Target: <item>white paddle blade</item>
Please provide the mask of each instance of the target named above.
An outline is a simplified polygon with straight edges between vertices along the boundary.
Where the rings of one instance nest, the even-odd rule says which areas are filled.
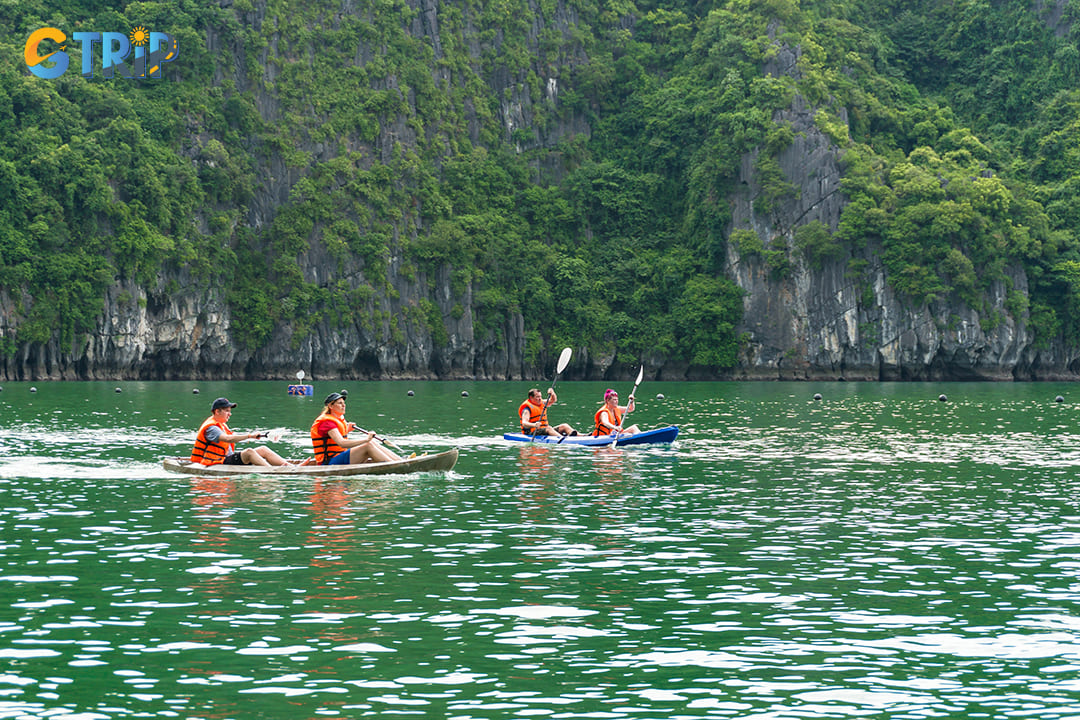
[[[572,355],[572,351],[570,347],[565,347],[562,351],[559,358],[557,366],[557,374],[561,374],[569,364]]]
[[[272,442],[276,443],[280,441],[285,432],[285,428],[276,428],[268,432],[268,439]]]
[[[305,375],[305,371],[301,370],[296,373],[296,377],[297,379],[302,381]]]
[[[641,383],[643,379],[643,375],[644,369],[643,365],[642,365],[639,370],[635,384],[635,387]]]

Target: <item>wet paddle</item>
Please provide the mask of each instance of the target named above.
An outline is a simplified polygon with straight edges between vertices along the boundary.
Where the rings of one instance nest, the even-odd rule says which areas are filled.
[[[627,409],[621,419],[619,428],[615,435],[615,439],[612,441],[611,448],[615,448],[621,431],[621,428],[625,426],[626,418],[630,412],[630,402],[635,400],[634,399],[636,391],[643,378],[644,367],[642,365],[639,370],[635,383],[628,399]]]
[[[256,434],[256,438],[261,439],[269,439],[270,441],[275,443],[280,441],[286,430],[285,428],[277,428],[267,431],[261,431]]]
[[[557,364],[555,376],[551,385],[551,389],[553,390],[558,379],[561,374],[569,364],[572,354],[571,347],[567,347],[562,350]],[[540,417],[541,426],[545,419],[548,406],[552,395],[548,395],[545,401]],[[530,438],[535,439],[537,428],[533,428]]]
[[[393,448],[398,451],[404,453],[406,451],[395,443],[381,436],[375,435],[374,439]],[[363,434],[370,432],[354,425],[354,429]]]

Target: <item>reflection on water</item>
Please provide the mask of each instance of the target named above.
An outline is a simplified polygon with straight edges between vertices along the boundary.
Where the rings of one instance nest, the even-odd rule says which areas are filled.
[[[514,383],[472,388],[473,408],[451,387],[439,398],[463,428],[462,457],[454,473],[390,478],[193,478],[161,472],[158,456],[183,452],[197,404],[160,428],[151,422],[127,435],[114,415],[79,412],[83,400],[72,389],[65,422],[43,438],[21,419],[0,428],[0,529],[0,717],[33,718],[368,716],[613,718],[1076,717],[1080,690],[1080,510],[1080,436],[1072,432],[1069,413],[1030,396],[1041,388],[981,386],[944,404],[920,387],[834,385],[820,403],[807,399],[807,386],[665,385],[666,403],[640,408],[638,420],[665,425],[678,407],[683,431],[673,446],[617,448],[558,447],[501,442],[502,425],[488,413],[521,395]],[[384,408],[383,426],[405,448],[434,448],[455,440],[415,424],[405,398],[379,398],[373,387],[360,395]],[[258,394],[242,384],[212,394],[240,395],[257,407]],[[569,382],[560,397],[572,408],[578,390]],[[288,426],[288,419],[269,414],[260,425]],[[310,414],[308,406],[286,406],[280,413]]]

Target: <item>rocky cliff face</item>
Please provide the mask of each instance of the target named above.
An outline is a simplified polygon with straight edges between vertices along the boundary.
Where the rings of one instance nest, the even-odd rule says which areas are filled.
[[[524,365],[524,324],[521,315],[509,316],[500,329],[477,338],[469,309],[456,320],[448,290],[440,290],[431,299],[418,287],[426,283],[406,283],[399,276],[397,297],[379,299],[381,323],[370,327],[358,324],[330,327],[322,324],[300,337],[289,327],[280,328],[267,346],[253,353],[241,349],[232,336],[233,325],[245,320],[233,316],[219,288],[202,286],[181,272],[181,291],[158,292],[124,282],[108,289],[103,313],[94,332],[80,336],[71,346],[62,346],[58,340],[20,345],[14,356],[0,356],[0,377],[6,380],[203,379],[291,379],[302,369],[308,378],[376,379],[447,378],[511,379],[523,377]],[[447,343],[438,347],[421,323],[393,322],[410,316],[420,299],[436,300],[446,321]],[[17,329],[16,303],[5,293],[0,295],[0,336],[14,337]],[[449,278],[441,278],[434,283],[441,288],[449,288]]]
[[[1001,321],[993,323],[960,301],[912,307],[899,298],[887,282],[880,247],[869,246],[856,257],[846,256],[814,269],[793,246],[796,227],[817,220],[835,232],[846,200],[840,190],[840,149],[814,124],[815,111],[797,94],[790,108],[776,114],[775,122],[790,125],[796,139],[776,158],[785,177],[794,189],[768,212],[758,212],[762,190],[755,168],[756,154],[746,156],[739,171],[739,191],[733,199],[732,228],[751,228],[768,248],[781,248],[787,255],[787,272],[777,275],[758,253],[742,257],[732,243],[727,247],[727,274],[746,292],[744,326],[748,341],[735,377],[745,379],[949,380],[1075,379],[1076,356],[1059,346],[1037,351],[1025,323],[1028,317],[1013,318],[1005,308],[1006,286],[1001,281],[990,288],[988,307]],[[783,48],[765,68],[766,74],[797,77],[798,49]],[[1028,281],[1023,269],[1016,265],[1006,271],[1015,291],[1027,295]],[[854,277],[848,272],[852,260],[864,260],[867,268]],[[836,113],[847,124],[842,108]]]
[[[292,326],[279,327],[264,348],[249,353],[236,341],[232,330],[248,320],[233,315],[222,289],[181,270],[163,268],[153,288],[120,282],[107,290],[103,312],[94,330],[65,347],[56,338],[44,344],[22,343],[13,355],[0,354],[0,379],[290,379],[302,368],[309,378],[451,378],[514,379],[535,372],[524,360],[524,318],[510,313],[496,328],[474,328],[471,287],[461,297],[451,297],[450,268],[442,268],[433,279],[404,268],[401,255],[389,257],[386,291],[364,308],[365,321],[332,325],[326,322],[300,334]],[[282,106],[271,87],[279,69],[270,59],[278,53],[279,36],[274,33],[262,53],[263,83],[254,83],[243,72],[244,47],[229,45],[222,34],[211,30],[206,40],[211,51],[232,54],[238,61],[219,65],[215,81],[234,83],[239,91],[251,91],[264,122],[279,120]],[[276,155],[263,157],[256,173],[257,189],[243,221],[254,229],[269,227],[280,208],[288,204],[292,187],[306,172]],[[501,123],[509,137],[518,128],[533,128],[533,103],[558,101],[558,68],[545,68],[545,98],[531,98],[521,78],[497,70],[489,81],[503,100]],[[318,243],[296,259],[306,281],[322,287],[342,279],[353,289],[364,283],[362,261],[332,259]],[[416,146],[415,128],[399,117],[383,125],[378,138],[362,149],[369,155],[388,163],[396,145]],[[437,61],[442,55],[436,3],[431,0],[408,0],[416,12],[408,31],[430,43]],[[16,338],[22,307],[31,300],[0,293],[0,339]],[[552,125],[534,139],[537,145],[553,145],[566,135],[588,133],[588,124],[575,116],[565,123]],[[298,141],[298,148],[320,163],[333,159],[340,149],[328,143]],[[241,16],[257,31],[269,21],[266,2],[258,2]],[[560,3],[550,24],[561,32],[570,33],[574,25],[573,10]],[[420,308],[432,302],[437,308],[446,340],[439,343]],[[211,138],[193,135],[184,152],[199,163],[199,151]],[[370,62],[378,48],[357,47],[356,63]],[[479,142],[479,125],[473,116],[468,132],[473,142]],[[337,17],[365,12],[345,2]],[[538,43],[541,25],[538,9],[530,37]],[[431,69],[437,79],[448,71],[436,62]],[[585,59],[567,58],[568,66]]]
[[[835,231],[846,200],[840,190],[840,148],[814,125],[815,109],[798,96],[774,120],[791,126],[795,139],[776,159],[794,191],[762,212],[753,152],[743,159],[733,206],[732,228],[752,229],[768,249],[782,248],[788,259],[787,273],[777,274],[759,254],[743,256],[729,243],[725,272],[746,292],[744,327],[748,339],[736,379],[1019,379],[1076,377],[1078,358],[1061,347],[1035,351],[1023,317],[1013,319],[1005,309],[1006,289],[1001,283],[990,291],[989,305],[1004,320],[991,326],[973,310],[959,303],[909,307],[890,290],[878,248],[869,247],[859,253],[867,268],[856,278],[848,272],[850,256],[813,267],[792,247],[796,228],[816,220]],[[311,378],[445,378],[516,379],[540,374],[525,359],[525,324],[520,314],[509,314],[498,327],[479,329],[474,322],[472,291],[451,298],[448,267],[432,278],[403,270],[403,258],[391,257],[388,269],[389,292],[377,296],[364,311],[371,321],[317,326],[308,333],[281,326],[264,349],[248,353],[233,338],[232,330],[247,319],[233,316],[222,290],[180,270],[163,270],[153,288],[121,282],[109,289],[96,329],[67,347],[56,341],[18,345],[14,354],[0,354],[0,379],[290,379],[301,369]],[[560,72],[567,68],[537,67],[545,97],[533,99],[522,80],[499,70],[488,80],[502,99],[501,122],[508,136],[522,140],[516,130],[534,128],[534,105],[558,102]],[[265,158],[246,222],[255,229],[269,225],[302,172],[275,158]],[[324,286],[333,276],[357,286],[364,271],[359,259],[342,265],[314,246],[296,259],[306,281]],[[432,0],[410,0],[417,12],[410,31],[429,40],[437,60],[442,54],[436,6]],[[533,133],[535,146],[551,147],[562,138],[590,132],[584,118],[574,117]],[[395,142],[416,142],[413,129],[403,121],[387,125],[369,150],[372,156],[387,160]],[[14,339],[25,299],[0,291],[0,338]],[[223,69],[241,90],[252,90],[263,118],[271,123],[281,109],[273,93],[248,86],[242,73]],[[775,75],[797,75],[798,50],[783,48],[763,71]],[[437,341],[429,323],[416,321],[423,305],[435,304],[445,330],[445,341]],[[561,2],[550,21],[559,32],[573,32],[573,9]],[[666,366],[659,356],[649,363],[665,379],[685,378],[685,367]],[[578,352],[591,376],[598,376],[609,361]],[[316,144],[301,149],[324,161],[334,156],[333,147]],[[246,20],[258,28],[266,19],[266,4],[256,3]],[[1028,281],[1020,267],[1008,271],[1015,290],[1026,293]],[[207,41],[213,49],[224,49],[222,39],[211,33]],[[542,29],[537,11],[531,37],[537,43]],[[480,134],[474,122],[468,131],[475,142]],[[275,64],[263,64],[272,83]],[[365,48],[358,48],[356,62],[365,61]],[[568,66],[583,58],[563,58]],[[275,52],[274,39],[265,52]]]

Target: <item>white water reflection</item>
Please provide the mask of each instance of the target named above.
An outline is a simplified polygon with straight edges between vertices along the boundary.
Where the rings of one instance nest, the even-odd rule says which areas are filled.
[[[410,714],[429,717],[671,718],[1006,717],[1069,718],[1080,661],[1078,514],[1080,442],[1062,413],[1003,393],[999,401],[931,402],[852,395],[816,404],[754,386],[755,397],[709,396],[705,387],[642,410],[642,419],[682,423],[680,441],[668,447],[616,449],[520,447],[501,442],[504,423],[484,413],[514,406],[493,384],[463,399],[424,400],[451,409],[459,437],[403,401],[375,425],[403,447],[462,446],[458,469],[447,476],[383,479],[195,479],[166,475],[157,463],[164,452],[183,452],[205,398],[155,424],[142,415],[128,437],[110,412],[83,417],[84,430],[56,420],[57,445],[47,444],[26,424],[0,428],[0,441],[19,454],[0,458],[0,549],[0,657],[0,717],[274,717],[284,711],[310,718]],[[260,424],[281,426],[312,418],[313,407],[299,404]],[[308,441],[300,429],[285,435],[283,447],[305,452]]]
[[[953,465],[966,462],[1009,468],[1041,467],[1046,468],[1071,468],[1080,466],[1080,437],[1045,438],[1030,434],[1002,435],[918,435],[892,431],[850,434],[832,432],[807,438],[801,431],[791,431],[792,437],[784,438],[777,431],[751,428],[728,428],[722,438],[684,441],[679,450],[692,453],[696,458],[717,461],[742,461],[755,466],[775,462],[796,462],[800,465],[816,465],[816,472],[864,466],[877,473],[885,467],[917,463],[932,465]]]

